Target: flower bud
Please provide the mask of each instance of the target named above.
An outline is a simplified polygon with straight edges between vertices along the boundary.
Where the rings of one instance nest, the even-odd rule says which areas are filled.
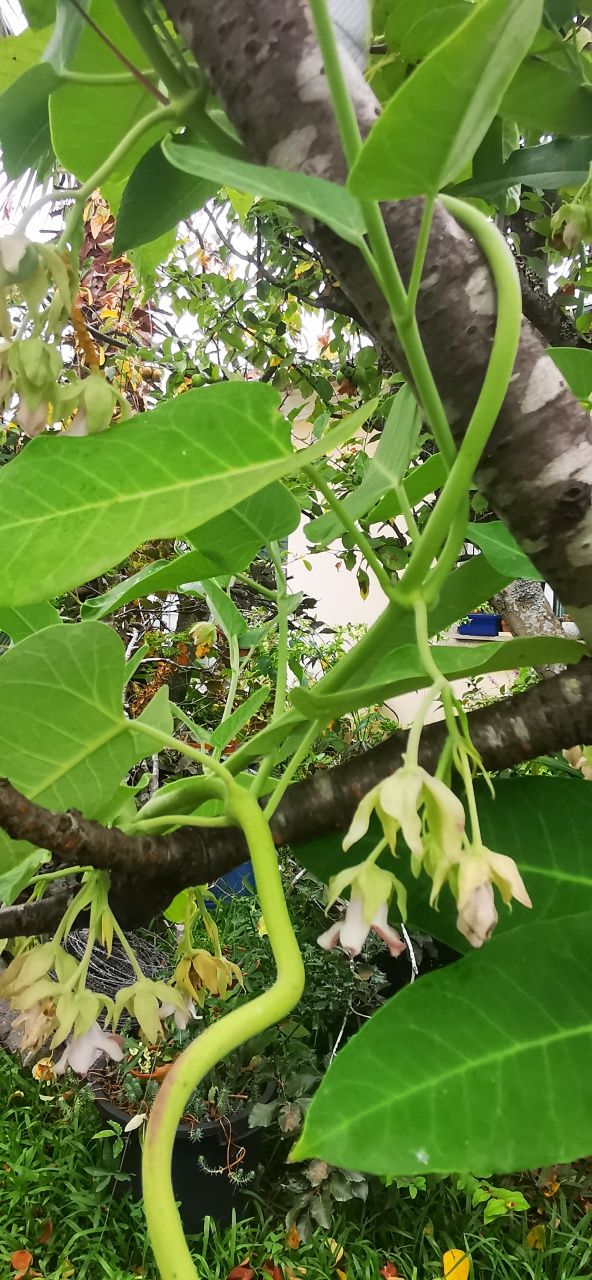
[[[0,285],[5,286],[20,284],[35,272],[39,266],[39,255],[36,246],[24,236],[17,234],[0,238]]]
[[[495,904],[492,884],[488,882],[477,886],[458,914],[457,921],[457,928],[472,946],[478,948],[490,937],[498,921],[498,916]]]

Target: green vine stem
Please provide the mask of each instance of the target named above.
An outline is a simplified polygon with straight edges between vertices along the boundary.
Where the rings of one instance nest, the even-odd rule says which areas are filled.
[[[228,636],[229,650],[230,678],[225,703],[220,720],[220,724],[224,723],[232,713],[238,686],[240,674],[240,657],[238,639],[235,635]],[[216,760],[220,760],[222,753],[222,748],[216,748],[214,752],[214,756]]]
[[[444,408],[424,350],[416,319],[395,260],[379,206],[372,202],[361,201],[371,248],[364,253],[367,264],[388,302],[394,323],[427,419],[446,464],[451,467],[456,450]],[[352,167],[362,147],[362,141],[356,116],[347,85],[326,0],[309,0],[326,72],[336,120],[348,165]],[[424,213],[416,254],[420,272],[427,245],[432,209]],[[414,266],[411,280],[419,274]]]
[[[328,484],[324,482],[316,467],[312,466],[303,467],[303,473],[309,481],[323,496],[328,505],[337,516],[344,528],[351,536],[372,570],[384,593],[389,600],[396,600],[398,595],[398,587],[396,583],[392,582],[387,572],[374,551],[367,536],[360,530],[356,522],[349,514],[345,506],[336,495]]]
[[[273,710],[269,725],[276,724],[285,712],[287,689],[289,649],[288,625],[290,601],[279,545],[275,542],[269,545],[269,552],[275,571],[278,636],[276,654],[277,666]],[[251,788],[253,795],[261,796],[274,764],[274,756],[270,753],[262,762]]]
[[[154,1255],[163,1280],[197,1280],[197,1273],[186,1242],[175,1201],[171,1178],[172,1151],[177,1129],[189,1097],[206,1074],[223,1058],[253,1036],[259,1034],[287,1015],[300,999],[304,985],[303,963],[286,906],[276,853],[269,828],[255,798],[232,779],[227,790],[227,815],[243,829],[254,868],[257,890],[277,969],[276,980],[266,992],[234,1010],[218,1022],[209,1026],[178,1058],[159,1089],[146,1130],[142,1169],[145,1214]]]
[[[516,264],[504,238],[492,222],[476,208],[456,198],[442,195],[440,199],[449,212],[468,227],[484,252],[493,275],[497,293],[497,319],[491,354],[480,394],[460,448],[435,508],[412,555],[403,579],[406,591],[418,590],[429,570],[433,559],[443,544],[457,513],[459,496],[467,491],[474,472],[503,403],[513,370],[520,337],[522,310],[520,282]],[[461,537],[457,550],[463,545]]]
[[[137,74],[131,71],[103,73],[79,72],[62,67],[59,74],[60,80],[70,83],[99,88],[122,85],[133,83],[138,83],[138,74],[145,79],[155,78],[155,71],[151,68],[142,70]]]

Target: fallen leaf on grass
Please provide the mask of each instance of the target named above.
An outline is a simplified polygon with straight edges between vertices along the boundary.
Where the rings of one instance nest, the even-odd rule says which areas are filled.
[[[468,1280],[470,1269],[470,1259],[463,1250],[457,1249],[451,1249],[444,1253],[442,1261],[445,1280]]]
[[[344,1249],[335,1239],[328,1237],[327,1239],[327,1243],[332,1254],[334,1263],[337,1264],[344,1258]]]
[[[537,1224],[530,1229],[526,1237],[526,1242],[529,1247],[534,1249],[543,1250],[545,1246],[545,1227],[541,1224]]]
[[[53,1224],[51,1219],[48,1219],[43,1226],[37,1240],[37,1244],[43,1245],[47,1244],[51,1238],[53,1233]]]
[[[271,1280],[283,1280],[283,1274],[280,1268],[274,1263],[272,1259],[268,1259],[262,1263],[262,1270],[271,1277]]]
[[[286,1246],[290,1249],[298,1249],[301,1243],[301,1238],[298,1232],[296,1225],[292,1224],[286,1236]]]
[[[255,1273],[253,1269],[249,1266],[248,1260],[243,1263],[236,1266],[228,1273],[227,1280],[253,1280]]]
[[[33,1255],[27,1250],[16,1250],[11,1256],[10,1262],[14,1272],[13,1280],[19,1280],[27,1274],[33,1260]]]
[[[400,1274],[394,1264],[388,1261],[383,1268],[379,1269],[379,1275],[385,1280],[394,1280],[399,1277]]]
[[[51,1058],[46,1057],[41,1059],[32,1067],[32,1074],[35,1079],[39,1081],[48,1082],[54,1080],[54,1070]]]

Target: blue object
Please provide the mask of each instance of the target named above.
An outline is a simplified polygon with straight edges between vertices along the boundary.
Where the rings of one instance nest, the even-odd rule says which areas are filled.
[[[210,892],[219,899],[229,898],[236,895],[242,896],[255,889],[255,881],[253,867],[250,860],[235,868],[226,875],[220,878],[209,886]]]
[[[497,637],[500,628],[501,620],[501,615],[489,613],[482,613],[474,612],[469,614],[467,620],[459,624],[458,629],[459,636],[476,637]]]

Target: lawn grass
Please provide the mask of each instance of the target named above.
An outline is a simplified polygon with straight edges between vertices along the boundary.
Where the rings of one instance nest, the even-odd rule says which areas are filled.
[[[249,1217],[222,1232],[212,1223],[193,1243],[197,1270],[203,1280],[226,1280],[231,1269],[246,1262],[265,1280],[264,1263],[278,1265],[283,1280],[341,1280],[337,1268],[350,1280],[375,1280],[387,1262],[393,1263],[403,1280],[424,1280],[442,1276],[441,1254],[449,1248],[464,1248],[472,1258],[475,1280],[569,1280],[573,1277],[592,1278],[592,1211],[566,1180],[549,1200],[531,1187],[532,1212],[498,1219],[485,1228],[481,1207],[473,1208],[467,1195],[456,1190],[451,1179],[443,1181],[412,1199],[407,1191],[391,1189],[357,1207],[357,1217],[336,1217],[330,1232],[318,1227],[309,1243],[289,1248],[284,1221],[285,1205],[254,1196]],[[0,1277],[11,1277],[10,1256],[17,1250],[28,1250],[33,1256],[31,1272],[50,1280],[156,1280],[141,1207],[113,1194],[113,1174],[117,1173],[119,1134],[105,1126],[86,1092],[62,1084],[38,1082],[4,1053],[0,1053]],[[537,1249],[527,1242],[528,1233],[538,1224]],[[344,1250],[339,1259],[329,1236]]]

